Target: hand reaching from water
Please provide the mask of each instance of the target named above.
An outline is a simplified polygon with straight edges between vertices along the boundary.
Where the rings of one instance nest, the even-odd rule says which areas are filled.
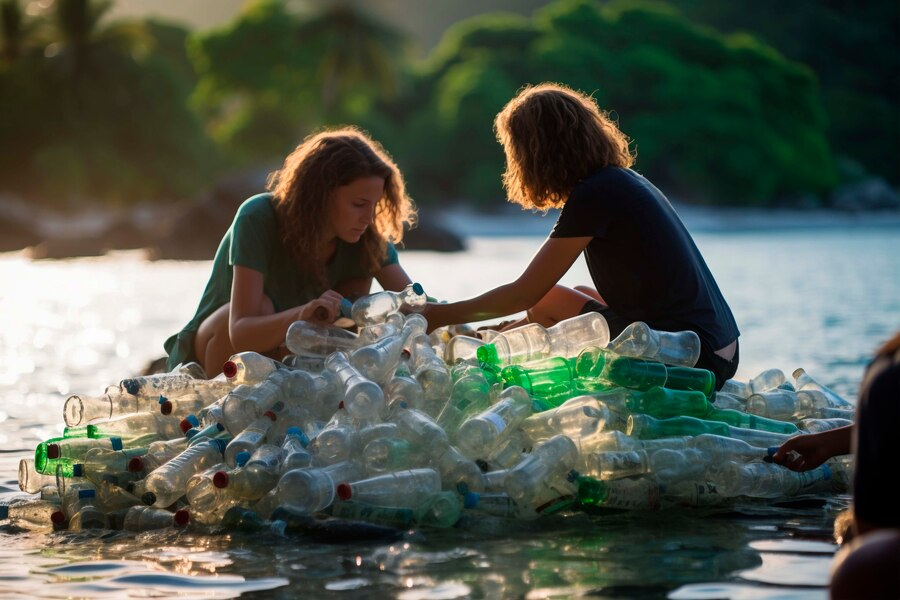
[[[825,461],[834,456],[850,453],[852,430],[852,425],[813,434],[798,435],[787,440],[772,456],[772,461],[795,471],[807,471],[822,465]]]

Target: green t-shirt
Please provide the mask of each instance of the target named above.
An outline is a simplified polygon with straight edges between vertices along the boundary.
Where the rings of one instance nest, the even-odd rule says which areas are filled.
[[[230,301],[234,264],[261,272],[264,277],[264,293],[272,300],[276,312],[299,306],[314,299],[344,280],[369,276],[362,263],[363,243],[349,244],[338,239],[335,256],[326,266],[327,287],[321,287],[312,275],[299,272],[290,254],[285,248],[278,233],[276,213],[272,204],[272,194],[265,193],[252,196],[239,207],[232,224],[220,243],[213,262],[212,272],[193,319],[177,334],[167,339],[163,345],[168,355],[167,369],[170,370],[179,364],[195,360],[194,339],[200,324],[216,310]],[[395,245],[387,242],[387,254],[382,266],[398,263]]]

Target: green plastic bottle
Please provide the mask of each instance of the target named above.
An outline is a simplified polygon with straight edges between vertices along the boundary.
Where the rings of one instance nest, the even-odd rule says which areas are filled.
[[[747,413],[732,409],[720,409],[710,405],[709,411],[703,418],[710,421],[720,421],[736,427],[778,433],[789,434],[793,434],[799,431],[798,427],[792,423],[785,421],[781,421]]]
[[[726,423],[705,420],[688,416],[681,416],[662,419],[657,419],[645,414],[636,414],[629,416],[626,430],[626,434],[639,439],[654,439],[666,437],[693,436],[710,433],[727,437],[731,437],[731,431]]]
[[[606,383],[634,389],[647,390],[655,386],[665,386],[668,376],[667,367],[662,363],[621,356],[602,348],[592,347],[582,351],[576,359],[575,364],[575,377],[590,379],[598,379]]]
[[[91,449],[97,447],[113,450],[122,450],[123,446],[121,438],[116,437],[102,438],[64,438],[60,437],[47,440],[38,444],[35,450],[35,468],[39,473],[48,474],[55,474],[59,464],[70,464],[82,462],[81,458]]]
[[[656,386],[642,393],[636,393],[627,398],[625,403],[628,410],[632,412],[646,414],[659,419],[681,416],[690,416],[700,418],[705,418],[709,411],[709,404],[705,395],[698,391],[675,390]]]
[[[574,359],[570,360],[560,357],[554,357],[535,362],[508,366],[502,369],[501,376],[505,387],[516,385],[522,387],[532,395],[542,396],[546,392],[558,384],[570,382],[574,376]]]
[[[714,374],[709,370],[696,368],[666,366],[667,376],[665,387],[672,389],[681,390],[699,391],[703,393],[707,399],[711,399],[715,391],[715,384],[716,382]]]

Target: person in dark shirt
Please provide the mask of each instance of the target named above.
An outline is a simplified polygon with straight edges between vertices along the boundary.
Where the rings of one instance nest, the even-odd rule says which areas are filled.
[[[888,490],[900,456],[895,439],[900,429],[900,331],[877,351],[873,360],[868,366],[860,387],[855,424],[819,433],[793,437],[784,443],[772,457],[775,462],[797,471],[806,471],[817,467],[833,456],[854,452],[853,495],[853,538],[836,557],[830,584],[832,598],[900,598],[900,516],[896,499]]]
[[[589,96],[557,84],[543,84],[522,90],[496,117],[495,128],[506,155],[505,187],[511,201],[529,209],[562,208],[553,231],[519,278],[472,299],[449,304],[431,304],[424,311],[430,326],[491,319],[527,310],[527,320],[547,326],[589,310],[601,313],[608,323],[613,338],[632,322],[643,321],[653,328],[666,331],[695,331],[701,340],[701,355],[696,367],[709,369],[716,375],[717,389],[737,372],[739,332],[731,311],[695,243],[666,197],[652,183],[630,168],[635,161],[627,138]],[[594,286],[571,289],[557,284],[580,254],[584,254]]]

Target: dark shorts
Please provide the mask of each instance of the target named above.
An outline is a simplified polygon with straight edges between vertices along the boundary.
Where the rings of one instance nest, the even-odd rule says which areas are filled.
[[[714,350],[701,343],[700,357],[695,367],[711,371],[716,379],[716,390],[721,389],[726,380],[733,378],[737,370],[739,362],[739,344],[736,343],[735,353],[730,361],[716,354]],[[610,339],[614,339],[631,323],[597,300],[589,300],[582,308],[579,314],[584,314],[590,312],[597,312],[605,318],[609,327]]]

